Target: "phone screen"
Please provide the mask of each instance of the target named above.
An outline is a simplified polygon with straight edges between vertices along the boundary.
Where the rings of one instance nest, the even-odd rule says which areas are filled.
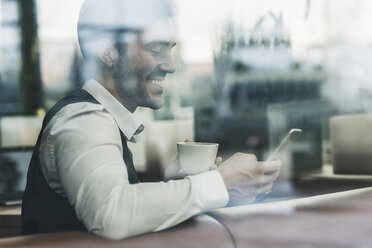
[[[291,129],[285,137],[280,144],[275,150],[274,152],[270,154],[270,155],[267,159],[267,161],[274,160],[278,158],[276,157],[285,151],[286,151],[292,142],[296,140],[301,136],[302,132],[302,130],[300,129]]]

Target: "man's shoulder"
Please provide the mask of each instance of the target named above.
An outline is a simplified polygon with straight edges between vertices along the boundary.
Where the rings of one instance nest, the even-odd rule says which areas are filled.
[[[55,115],[55,117],[60,118],[64,117],[65,118],[72,118],[85,115],[88,114],[93,114],[94,117],[94,112],[100,113],[103,112],[107,114],[109,113],[106,111],[104,111],[104,107],[102,105],[89,102],[76,102],[67,105],[60,109]]]
[[[44,134],[47,133],[53,136],[60,136],[60,134],[64,134],[60,137],[67,135],[69,137],[68,133],[75,134],[77,130],[79,133],[79,137],[83,136],[86,138],[92,136],[93,133],[96,133],[100,130],[105,130],[106,133],[114,132],[116,136],[118,128],[115,121],[113,117],[106,111],[102,105],[85,102],[78,102],[71,104],[67,105],[60,110],[50,121],[47,125],[44,131]]]
[[[77,126],[80,123],[84,123],[85,125],[90,123],[99,122],[111,122],[115,120],[105,109],[102,105],[89,102],[77,102],[66,105],[62,108],[56,113],[52,117],[48,122],[48,126],[53,126],[56,124],[63,125],[69,123],[76,123]]]
[[[46,116],[44,121],[48,123],[52,120],[61,119],[72,118],[84,115],[85,114],[95,112],[103,112],[104,108],[97,100],[86,91],[80,88],[74,90],[69,93],[63,98],[56,103],[48,112]]]
[[[58,101],[48,112],[46,116],[46,119],[50,119],[52,118],[63,109],[71,105],[79,103],[87,103],[88,107],[90,104],[91,106],[98,105],[99,105],[99,102],[92,96],[86,91],[80,88],[74,90],[69,93],[63,98]]]

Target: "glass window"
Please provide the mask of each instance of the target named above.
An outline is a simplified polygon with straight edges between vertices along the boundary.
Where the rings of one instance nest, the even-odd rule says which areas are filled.
[[[337,175],[354,175],[355,183],[351,187],[359,187],[358,175],[372,175],[370,125],[371,120],[372,98],[372,30],[369,25],[371,21],[372,2],[367,0],[344,1],[336,0],[213,0],[173,0],[173,16],[170,23],[176,34],[176,45],[171,49],[163,44],[152,45],[147,51],[153,56],[171,56],[176,69],[175,73],[167,77],[163,94],[164,106],[158,110],[137,109],[136,114],[150,128],[144,139],[134,150],[142,171],[163,170],[177,153],[175,142],[188,137],[197,141],[216,142],[220,144],[219,153],[224,159],[236,152],[254,153],[260,160],[265,160],[291,128],[301,128],[303,133],[282,156],[283,168],[276,187],[264,200],[281,199],[301,195],[301,187],[305,187],[306,194],[336,191],[343,187],[330,187],[312,189],[312,184],[325,177],[331,178]],[[25,6],[24,1],[1,0],[0,55],[0,118],[12,115],[42,115],[54,104],[69,91],[84,84],[87,70],[79,46],[77,31],[77,23],[83,0],[36,0]],[[117,35],[114,42],[126,44],[138,33],[128,28],[126,35]],[[161,137],[169,142],[158,146],[159,154],[152,154],[148,149],[148,145],[157,146],[155,137]],[[91,35],[107,32],[97,28]],[[32,20],[37,24],[37,29],[33,29]],[[151,28],[157,29],[156,22]]]

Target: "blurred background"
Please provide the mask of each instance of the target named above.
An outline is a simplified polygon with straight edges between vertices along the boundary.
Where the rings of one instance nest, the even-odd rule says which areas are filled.
[[[301,187],[311,188],[314,194],[333,190],[344,187],[358,187],[372,183],[372,142],[370,113],[372,108],[372,29],[368,23],[372,23],[372,2],[367,0],[202,0],[174,0],[175,22],[177,29],[177,45],[174,49],[173,56],[177,70],[175,74],[168,76],[165,85],[165,106],[158,112],[140,108],[136,113],[146,126],[142,142],[132,147],[137,171],[147,174],[150,179],[160,178],[165,168],[177,155],[175,142],[188,138],[198,141],[219,142],[219,155],[226,159],[235,152],[247,152],[256,154],[263,161],[291,128],[302,128],[303,135],[282,158],[283,166],[281,177],[271,195],[280,199],[303,193]],[[0,179],[0,192],[22,191],[25,181],[25,173],[45,112],[70,90],[83,85],[81,70],[81,56],[77,42],[76,25],[82,0],[0,0]]]

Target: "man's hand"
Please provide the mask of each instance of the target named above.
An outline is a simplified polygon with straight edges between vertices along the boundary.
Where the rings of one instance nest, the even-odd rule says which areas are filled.
[[[177,155],[177,158],[172,162],[170,166],[168,166],[164,174],[164,181],[166,182],[170,180],[174,180],[183,179],[186,175],[182,169],[180,167],[179,159]],[[213,170],[217,169],[217,165],[221,164],[222,160],[222,158],[217,156],[215,164],[210,167],[209,170]]]
[[[169,165],[165,171],[164,176],[164,181],[167,182],[167,181],[172,180],[183,179],[186,175],[183,171],[182,169],[181,171],[178,155],[177,158]]]
[[[254,155],[241,153],[236,153],[231,157],[220,165],[217,170],[221,175],[229,194],[229,199],[230,203],[249,203],[254,201],[257,195],[268,192],[272,187],[273,181],[275,181],[279,175],[281,164],[281,160],[262,162],[258,162],[256,157]]]

